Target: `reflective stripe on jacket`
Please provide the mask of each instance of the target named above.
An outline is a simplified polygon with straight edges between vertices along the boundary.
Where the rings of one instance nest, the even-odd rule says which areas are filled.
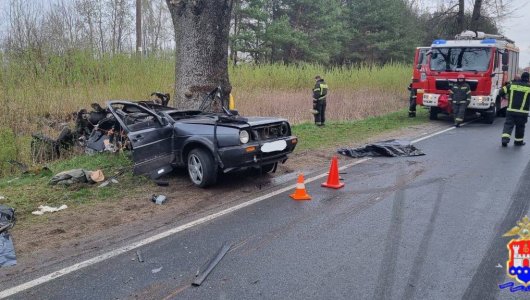
[[[325,100],[328,90],[328,85],[323,81],[325,80],[319,80],[315,85],[314,89],[313,90],[313,98],[316,99],[321,100]]]
[[[521,81],[517,81],[503,87],[499,94],[501,97],[507,95],[509,98],[509,102],[508,106],[507,111],[514,113],[524,114],[528,115],[529,112],[530,102],[529,96],[530,92],[530,83]]]

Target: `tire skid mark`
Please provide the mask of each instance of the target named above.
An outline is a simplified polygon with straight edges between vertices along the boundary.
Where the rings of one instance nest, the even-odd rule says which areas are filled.
[[[393,288],[398,255],[399,245],[402,233],[402,224],[404,220],[404,215],[403,206],[405,198],[405,189],[398,189],[395,194],[395,195],[392,207],[392,212],[390,224],[386,237],[384,245],[383,258],[378,276],[377,285],[375,286],[382,287],[375,290],[374,299],[390,299]],[[405,177],[402,169],[398,174],[396,180],[396,186],[405,186]]]
[[[432,237],[437,217],[438,217],[440,205],[442,201],[445,189],[445,180],[442,178],[438,178],[431,183],[438,182],[438,189],[433,209],[429,219],[429,222],[420,242],[420,244],[413,262],[411,272],[407,281],[407,285],[405,286],[405,290],[404,295],[401,299],[412,299],[416,290],[417,283],[421,273],[426,258],[425,253],[428,253],[429,244],[430,244]]]

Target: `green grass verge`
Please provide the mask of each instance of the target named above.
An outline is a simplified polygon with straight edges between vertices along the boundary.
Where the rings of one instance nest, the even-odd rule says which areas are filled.
[[[71,207],[94,204],[100,201],[114,201],[134,194],[142,190],[142,186],[150,183],[144,176],[133,176],[131,171],[132,163],[126,154],[104,154],[91,156],[85,155],[78,156],[62,161],[55,162],[47,166],[51,171],[33,170],[25,174],[0,180],[0,195],[6,198],[0,203],[15,208],[20,221],[37,220],[28,217],[40,205],[58,206],[65,204]],[[112,184],[98,189],[98,184],[78,184],[70,186],[49,186],[49,181],[54,174],[64,171],[78,168],[89,170],[101,169],[107,178],[112,176],[121,170],[126,170],[122,175],[117,177],[119,184]]]
[[[409,118],[406,109],[384,115],[350,122],[326,122],[325,127],[318,127],[311,123],[306,123],[293,126],[293,132],[299,139],[299,143],[296,150],[312,150],[323,149],[335,146],[338,147],[345,147],[354,143],[363,141],[372,136],[391,130],[395,130],[409,126],[421,124],[428,121],[428,111],[423,109],[418,109],[416,118]]]
[[[142,176],[133,176],[131,171],[132,163],[127,154],[99,154],[94,156],[82,155],[53,163],[48,166],[51,172],[30,173],[14,177],[0,179],[0,195],[6,197],[0,203],[16,208],[19,219],[28,225],[32,222],[48,219],[48,217],[31,218],[31,212],[37,209],[39,205],[59,206],[65,204],[69,206],[90,205],[96,204],[101,201],[114,201],[129,196],[133,196],[144,191],[146,184],[152,184],[148,179]],[[408,118],[406,109],[389,114],[350,122],[330,122],[324,127],[317,127],[312,124],[302,124],[293,126],[293,131],[299,138],[298,150],[314,150],[351,145],[356,142],[361,142],[372,136],[388,131],[424,123],[429,119],[426,110],[419,110],[417,118]],[[113,176],[117,172],[125,168],[126,172],[118,178],[119,184],[111,185],[99,189],[97,184],[81,184],[67,187],[49,185],[50,178],[55,174],[62,171],[79,168],[90,170],[102,169],[106,177]]]

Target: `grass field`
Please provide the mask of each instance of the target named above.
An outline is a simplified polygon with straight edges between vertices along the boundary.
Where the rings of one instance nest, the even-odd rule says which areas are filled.
[[[173,92],[174,72],[174,54],[168,54],[140,59],[124,55],[95,58],[90,53],[74,52],[58,57],[41,57],[29,52],[17,58],[0,59],[0,126],[0,144],[10,146],[0,148],[0,176],[9,172],[10,168],[6,161],[13,159],[30,164],[30,134],[42,132],[52,137],[58,133],[49,127],[64,122],[72,122],[72,113],[82,108],[88,108],[93,101],[103,104],[110,99],[121,99],[144,100],[152,91]],[[251,65],[231,66],[229,71],[237,108],[243,115],[277,116],[286,117],[293,125],[311,121],[311,90],[314,83],[313,78],[317,73],[324,77],[330,87],[327,115],[329,121],[345,122],[390,113],[406,106],[407,86],[410,79],[410,66],[398,64],[379,66],[364,66],[328,68],[317,65]]]

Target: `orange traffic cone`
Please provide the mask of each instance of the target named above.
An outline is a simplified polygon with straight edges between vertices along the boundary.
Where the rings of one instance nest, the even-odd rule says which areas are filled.
[[[311,200],[311,197],[307,192],[305,188],[304,180],[304,176],[303,174],[299,174],[299,175],[296,186],[295,193],[294,193],[289,196],[295,200]]]
[[[339,172],[338,167],[338,160],[337,156],[334,156],[332,160],[329,172],[328,178],[326,183],[322,183],[323,188],[324,187],[338,189],[344,187],[344,183],[340,182]]]

